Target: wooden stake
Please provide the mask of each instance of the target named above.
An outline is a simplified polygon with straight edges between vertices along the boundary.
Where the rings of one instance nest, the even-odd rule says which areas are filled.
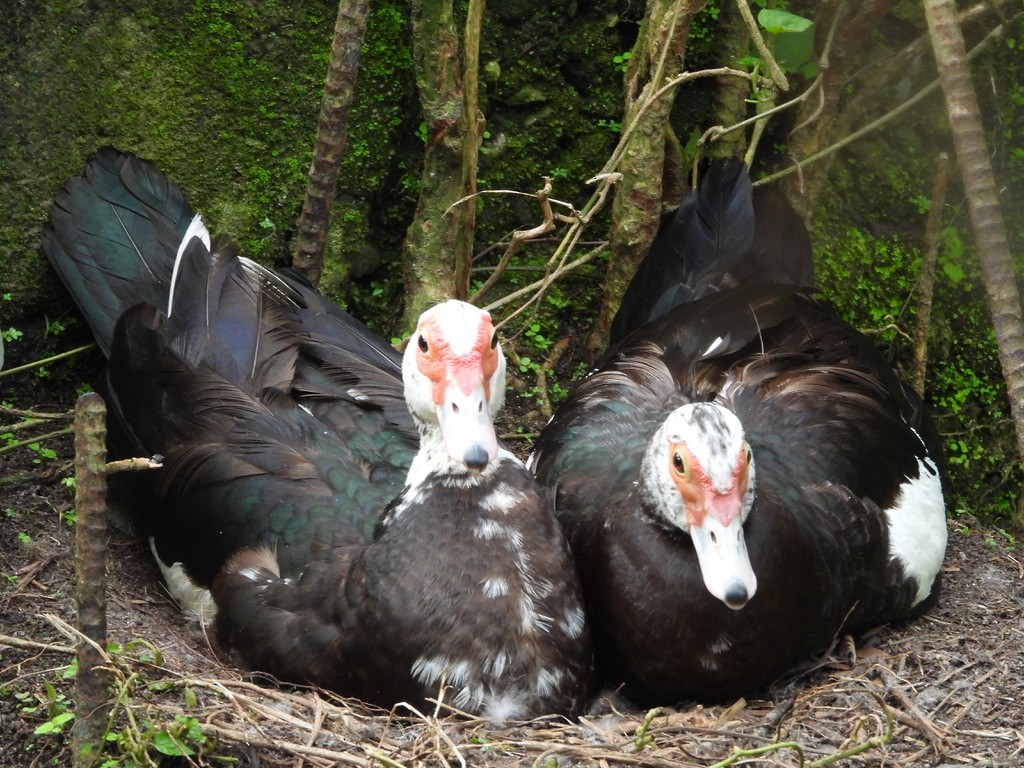
[[[93,643],[82,640],[77,643],[76,718],[73,734],[75,766],[92,766],[101,746],[108,719],[109,699],[107,693],[108,673],[99,667],[103,664],[101,649],[105,648],[107,635],[105,590],[106,585],[107,535],[106,504],[106,444],[105,403],[97,393],[87,393],[78,399],[75,410],[75,430],[76,528],[75,551],[76,591],[79,631]]]

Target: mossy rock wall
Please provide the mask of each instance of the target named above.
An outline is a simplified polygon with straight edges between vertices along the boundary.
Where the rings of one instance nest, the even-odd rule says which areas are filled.
[[[0,324],[7,326],[34,312],[66,313],[68,301],[39,253],[39,236],[54,194],[99,146],[109,144],[154,160],[183,190],[210,227],[239,241],[245,253],[266,263],[286,262],[304,191],[337,7],[332,0],[269,2],[258,0],[148,0],[128,5],[110,0],[35,3],[19,0],[0,35],[3,99],[0,106],[0,259],[4,264]],[[612,61],[634,24],[621,25],[617,2],[556,2],[542,6],[514,1],[489,10],[484,45],[487,70],[481,103],[489,131],[481,163],[481,185],[534,190],[546,174],[573,180],[558,191],[573,201],[583,194],[581,181],[598,170],[617,137],[596,123],[616,119],[622,78]],[[401,241],[414,209],[423,147],[410,50],[408,0],[372,3],[325,268],[323,290],[342,302],[397,285]],[[493,198],[481,207],[479,242],[487,242],[518,226],[535,224],[539,213],[529,205]],[[384,327],[391,317],[369,318]],[[353,287],[351,277],[367,281]]]

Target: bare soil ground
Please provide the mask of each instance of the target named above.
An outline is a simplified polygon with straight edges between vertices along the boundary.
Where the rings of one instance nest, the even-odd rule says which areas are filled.
[[[257,679],[216,656],[201,629],[181,615],[164,593],[146,547],[124,534],[111,530],[107,589],[109,638],[120,645],[108,655],[115,700],[107,731],[109,765],[221,765],[226,758],[247,766],[422,765],[520,766],[726,766],[731,765],[1016,766],[1024,763],[1024,555],[1003,535],[962,517],[951,521],[943,597],[936,611],[914,622],[881,628],[855,640],[842,639],[805,669],[759,696],[720,706],[682,705],[643,712],[606,690],[579,721],[552,718],[498,728],[447,712],[371,711],[359,703],[319,692],[277,686]],[[65,519],[73,504],[72,492],[59,481],[71,473],[72,442],[68,436],[54,444],[58,457],[33,464],[34,451],[0,458],[0,767],[70,764],[72,721],[60,722],[74,700],[74,680],[63,675],[73,658],[68,632],[75,625],[73,527]]]

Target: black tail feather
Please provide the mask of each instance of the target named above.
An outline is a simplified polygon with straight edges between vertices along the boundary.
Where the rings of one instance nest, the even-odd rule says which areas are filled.
[[[129,308],[143,302],[164,307],[176,252],[194,216],[179,188],[148,162],[105,146],[89,160],[83,176],[69,181],[56,197],[43,238],[43,250],[82,311],[100,347],[108,355],[116,321]]]
[[[768,282],[812,288],[814,284],[813,255],[810,237],[803,220],[780,190],[774,187],[761,186],[754,189],[753,200],[755,227],[753,247],[748,274],[764,283]]]
[[[680,305],[728,288],[747,283],[778,284],[809,286],[813,283],[812,257],[809,238],[801,218],[777,190],[754,190],[744,164],[740,160],[714,161],[709,165],[696,190],[686,194],[675,212],[664,219],[656,237],[623,297],[622,304],[611,326],[611,342],[613,346],[635,330]]]

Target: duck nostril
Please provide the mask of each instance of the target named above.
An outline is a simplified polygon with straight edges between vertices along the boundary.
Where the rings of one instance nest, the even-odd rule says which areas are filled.
[[[451,406],[453,414],[454,413],[459,413],[459,407],[456,403],[452,403]]]

